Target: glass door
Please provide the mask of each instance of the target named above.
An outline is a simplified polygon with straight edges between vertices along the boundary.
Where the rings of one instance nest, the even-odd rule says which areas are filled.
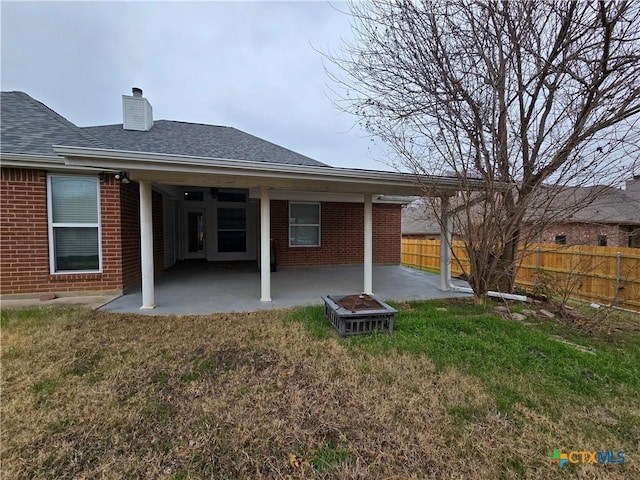
[[[205,232],[205,217],[203,209],[190,209],[185,212],[185,229],[186,235],[185,250],[185,258],[196,259],[205,258],[205,241],[206,237]]]
[[[247,252],[247,210],[245,206],[240,207],[219,207],[217,210],[217,249],[218,253],[243,253]]]

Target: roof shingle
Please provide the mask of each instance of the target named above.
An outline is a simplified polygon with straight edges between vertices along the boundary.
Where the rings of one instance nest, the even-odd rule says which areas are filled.
[[[311,166],[330,166],[234,128],[230,127],[164,120],[156,121],[149,131],[124,130],[122,124],[87,127],[78,127],[40,102],[25,93],[17,92],[1,92],[1,127],[0,152],[5,153],[56,156],[51,146],[56,145],[178,155],[196,157]]]
[[[56,156],[52,149],[52,145],[58,144],[92,148],[105,148],[106,146],[66,119],[25,93],[17,91],[1,92],[0,101],[0,120],[1,124],[0,151],[4,153]]]
[[[328,166],[322,163],[252,135],[231,127],[219,126],[175,121],[157,120],[149,131],[124,130],[121,124],[90,127],[84,127],[83,130],[95,137],[113,149],[120,150],[180,155],[199,157],[289,164],[296,165]]]

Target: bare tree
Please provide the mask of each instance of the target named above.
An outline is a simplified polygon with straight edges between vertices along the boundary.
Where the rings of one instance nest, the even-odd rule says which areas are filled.
[[[457,230],[463,234],[471,264],[471,285],[479,303],[490,288],[512,291],[518,243],[538,233],[555,214],[547,207],[563,186],[621,181],[630,154],[635,157],[638,146],[638,116],[640,109],[640,2],[475,1],[459,0],[436,2],[405,0],[372,0],[350,3],[354,41],[343,44],[340,53],[327,56],[340,68],[331,76],[339,86],[339,105],[357,116],[363,127],[390,147],[400,168],[419,174],[456,176],[460,187]],[[468,180],[483,179],[487,184],[484,192],[473,191]],[[534,197],[537,215],[530,214]],[[471,203],[481,195],[484,202]]]

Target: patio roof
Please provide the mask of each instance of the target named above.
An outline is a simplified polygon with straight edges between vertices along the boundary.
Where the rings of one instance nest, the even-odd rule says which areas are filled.
[[[294,165],[221,158],[197,157],[179,155],[64,146],[54,146],[54,151],[65,158],[65,163],[70,166],[110,169],[116,171],[127,171],[132,180],[153,182],[173,185],[234,187],[239,188],[260,188],[346,193],[400,195],[423,195],[426,187],[436,196],[450,196],[462,188],[460,180],[456,177],[422,176],[406,173],[307,165]],[[466,179],[463,187],[484,190],[485,184],[482,180]]]

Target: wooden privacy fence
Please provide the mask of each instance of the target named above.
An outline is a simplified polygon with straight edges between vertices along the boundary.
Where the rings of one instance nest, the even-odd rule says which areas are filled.
[[[618,247],[576,246],[564,246],[552,244],[534,244],[519,252],[520,263],[516,272],[516,285],[530,291],[537,289],[552,291],[557,294],[604,304],[614,305],[623,308],[640,311],[640,249]],[[440,266],[440,240],[419,240],[402,238],[402,264],[418,268],[438,271]],[[454,241],[452,246],[453,254],[451,269],[453,275],[469,274],[469,261],[462,241]]]

